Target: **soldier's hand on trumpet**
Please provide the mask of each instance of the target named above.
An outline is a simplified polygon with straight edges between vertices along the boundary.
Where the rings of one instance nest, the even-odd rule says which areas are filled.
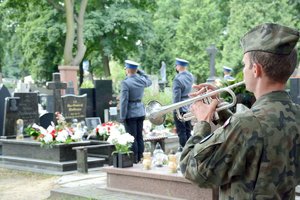
[[[200,100],[195,102],[192,104],[190,109],[193,114],[197,119],[199,121],[207,121],[209,124],[213,119],[214,115],[216,112],[216,108],[218,104],[219,103],[217,99],[212,99],[210,103],[211,104],[207,104]]]
[[[218,99],[218,94],[217,94],[204,99],[194,102],[190,108],[192,114],[196,117],[197,121],[206,121],[210,123],[214,118],[214,121],[217,116],[216,115],[216,108],[219,102]],[[192,86],[194,87],[192,88],[197,90],[196,91],[189,94],[189,96],[193,97],[213,91],[217,89],[216,87],[210,84],[206,83],[202,83],[202,84]]]
[[[191,97],[195,97],[201,94],[207,93],[207,92],[216,90],[218,88],[216,87],[211,84],[205,83],[200,83],[202,84],[194,85],[192,87],[194,92],[190,93],[189,96]],[[219,96],[217,95],[215,95],[210,97],[215,98]]]

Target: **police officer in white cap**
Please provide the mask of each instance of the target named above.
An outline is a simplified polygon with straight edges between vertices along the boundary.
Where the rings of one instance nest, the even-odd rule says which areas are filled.
[[[194,80],[193,76],[187,69],[189,62],[183,59],[176,58],[176,62],[175,64],[176,70],[178,73],[175,77],[173,81],[173,103],[175,103],[183,101],[189,98],[188,94],[191,92],[192,86]],[[183,147],[191,135],[192,126],[190,121],[182,121],[178,119],[176,112],[174,114],[174,119],[179,140],[180,145]],[[181,115],[185,114],[189,110],[188,106],[184,106],[179,109]]]
[[[143,122],[145,118],[145,109],[143,104],[142,99],[144,95],[144,88],[149,86],[153,83],[150,79],[143,71],[138,69],[139,64],[135,62],[130,60],[126,60],[125,65],[126,73],[127,77],[122,81],[121,86],[120,109],[120,119],[124,124],[126,131],[132,135],[135,139],[135,140],[132,146],[132,150],[134,153],[135,159],[135,163],[141,161],[144,149],[144,144],[142,132],[143,128]]]
[[[224,80],[229,81],[234,81],[235,79],[235,78],[231,76],[232,68],[225,66],[223,66]]]

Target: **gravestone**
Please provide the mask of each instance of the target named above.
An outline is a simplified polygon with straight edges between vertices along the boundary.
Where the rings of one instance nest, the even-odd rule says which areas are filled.
[[[26,83],[24,83],[20,80],[19,80],[15,89],[15,92],[30,92],[30,85]]]
[[[165,87],[167,82],[166,71],[166,65],[164,61],[162,61],[161,64],[160,72],[161,80],[159,82],[159,90],[160,92],[164,92]]]
[[[87,96],[87,102],[86,113],[86,117],[94,117],[96,112],[94,111],[96,111],[95,94],[95,88],[80,88],[79,91],[79,95],[81,95],[86,94]]]
[[[3,131],[3,136],[6,137],[15,137],[16,135],[16,121],[20,118],[19,115],[19,106],[20,98],[18,97],[6,97],[5,102],[4,115],[4,119],[3,124],[4,122]]]
[[[100,117],[101,119],[105,119],[104,116],[104,111],[105,109],[109,109],[110,106],[109,103],[112,99],[112,92],[113,94],[112,85],[112,80],[95,80],[95,84],[94,82],[95,88],[95,95],[96,111],[95,115],[96,117]]]
[[[207,78],[207,82],[214,82],[216,78],[215,76],[216,72],[215,67],[215,58],[217,53],[217,49],[213,43],[210,47],[206,48],[206,50],[208,54],[210,57],[210,74],[208,80]]]
[[[4,121],[4,117],[5,99],[7,97],[11,97],[9,90],[7,89],[5,85],[1,84],[0,85],[0,136],[4,135],[3,134]]]
[[[155,94],[159,92],[159,77],[156,75],[149,75],[149,76],[152,81],[152,85],[149,87],[151,91]]]
[[[41,115],[39,119],[40,121],[40,126],[41,126],[46,129],[47,129],[50,124],[51,126],[51,122],[52,122],[54,117],[55,117],[54,113],[46,113],[42,115]]]
[[[62,111],[61,104],[62,106],[61,91],[62,89],[66,89],[67,88],[67,84],[60,81],[60,73],[53,73],[53,81],[49,82],[46,83],[47,89],[53,90],[54,108],[54,113],[57,112],[61,113]],[[56,118],[54,117],[53,121],[56,123]]]
[[[87,99],[86,95],[76,96],[78,95],[66,95],[62,96],[62,113],[65,118],[67,122],[72,122],[73,119],[77,119],[79,121],[84,121],[86,116],[86,109]]]
[[[68,85],[66,89],[66,94],[75,94],[74,89],[73,82],[71,81],[67,83],[69,84]]]
[[[38,103],[38,98],[37,93],[33,93],[25,92],[27,93],[16,92],[14,93],[14,97],[18,97],[20,98],[19,102],[19,106],[18,113],[20,119],[23,119],[24,123],[24,127],[26,127],[29,125],[34,123],[39,124],[39,120]]]
[[[54,113],[54,106],[53,97],[52,95],[44,94],[40,94],[39,97],[39,102],[43,108],[44,109],[51,113]]]

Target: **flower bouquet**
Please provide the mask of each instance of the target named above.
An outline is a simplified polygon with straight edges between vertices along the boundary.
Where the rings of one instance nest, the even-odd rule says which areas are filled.
[[[115,149],[116,149],[113,153],[113,163],[115,167],[122,167],[120,168],[133,166],[133,153],[130,148],[131,148],[132,144],[134,141],[134,137],[128,133],[127,134],[124,127],[121,123],[111,127],[109,136],[107,140],[108,143],[115,145]]]
[[[72,126],[70,126],[66,123],[65,119],[62,114],[56,112],[57,124],[56,126],[52,121],[50,126],[46,129],[36,124],[34,124],[28,129],[30,134],[31,133],[39,136],[36,138],[41,142],[41,146],[48,147],[52,147],[52,145],[60,143],[70,144],[68,143],[82,141],[82,138],[85,132],[85,128],[81,126],[81,123],[77,123],[76,125],[72,124]]]
[[[119,132],[123,130],[120,129],[124,129],[124,133],[125,131],[124,126],[116,122],[109,121],[109,122],[104,123],[97,126],[88,137],[87,139],[88,139],[92,136],[96,136],[98,139],[106,141],[112,132],[119,131]]]

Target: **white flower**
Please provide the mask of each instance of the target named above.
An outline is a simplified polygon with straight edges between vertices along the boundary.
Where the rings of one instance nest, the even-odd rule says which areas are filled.
[[[62,130],[58,132],[56,139],[56,141],[61,142],[65,142],[67,139],[69,135],[68,131],[64,130]]]
[[[45,143],[49,143],[53,141],[53,138],[51,134],[50,133],[46,133],[42,139]]]
[[[101,136],[106,134],[107,135],[108,134],[108,130],[107,127],[100,125],[97,126],[99,135]]]
[[[84,136],[84,131],[80,129],[79,129],[75,130],[75,131],[73,135],[71,135],[71,139],[77,141],[78,141],[82,140],[83,134]]]

